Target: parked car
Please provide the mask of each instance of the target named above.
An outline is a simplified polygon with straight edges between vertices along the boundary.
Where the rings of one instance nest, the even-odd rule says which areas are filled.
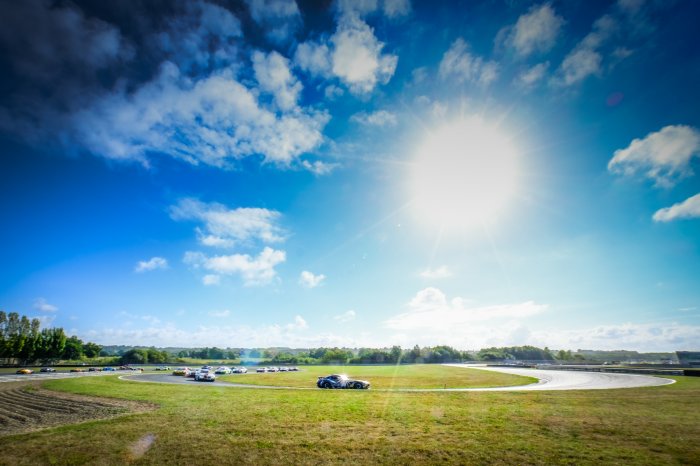
[[[264,373],[267,372],[267,368],[265,367],[258,367],[256,370],[256,372],[260,373]]]
[[[298,367],[294,366],[289,368],[288,367],[288,371],[299,371]]]
[[[55,369],[51,367],[42,367],[40,370],[40,372],[56,372],[56,369]]]
[[[370,385],[369,381],[349,379],[345,374],[335,374],[324,377],[319,377],[317,381],[317,385],[319,388],[332,389],[330,388],[339,389],[369,389]]]
[[[195,381],[206,381],[213,382],[216,380],[216,376],[214,372],[208,369],[203,369],[196,371],[194,377]]]
[[[268,367],[267,370],[267,372],[278,372],[278,368],[276,367]]]
[[[288,371],[287,367],[279,367],[278,370],[280,372],[286,372]]]
[[[113,367],[111,367],[107,366],[109,367],[105,367],[104,366],[103,371],[115,371],[117,370]]]
[[[102,368],[92,367],[91,367],[87,370],[90,372],[97,372],[102,371]]]
[[[16,371],[16,374],[28,375],[33,373],[33,370],[25,368],[24,368]]]

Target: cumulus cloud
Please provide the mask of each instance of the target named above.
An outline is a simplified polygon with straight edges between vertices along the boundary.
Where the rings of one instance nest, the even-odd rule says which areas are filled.
[[[262,27],[267,38],[274,43],[283,43],[288,41],[299,28],[302,24],[301,15],[295,0],[246,0],[250,10],[251,16],[256,23]]]
[[[350,322],[356,319],[356,312],[353,310],[349,310],[344,313],[337,315],[333,317],[337,322],[344,323]]]
[[[448,50],[444,54],[439,66],[439,76],[445,80],[451,79],[460,83],[469,82],[487,86],[498,77],[498,66],[496,62],[490,61],[485,61],[471,52],[469,45],[461,37],[453,42]]]
[[[289,62],[285,57],[274,51],[266,55],[259,51],[255,51],[252,56],[253,69],[261,90],[272,94],[276,104],[279,109],[284,111],[296,108],[299,95],[302,89],[302,85],[292,74],[289,68]]]
[[[378,83],[385,84],[390,80],[394,73],[398,60],[396,55],[380,53],[385,45],[377,39],[371,27],[357,17],[350,15],[345,15],[339,20],[337,32],[330,39],[333,45],[332,60],[332,71],[353,93],[360,94],[371,92]]]
[[[338,167],[338,164],[319,161],[310,162],[306,160],[302,160],[302,167],[316,175],[320,176],[330,174],[334,169]]]
[[[40,297],[35,300],[33,306],[34,309],[43,312],[47,312],[52,313],[58,311],[58,307],[47,302],[45,298]]]
[[[314,288],[320,285],[325,280],[326,276],[322,274],[315,275],[311,272],[307,271],[302,271],[300,275],[299,282],[301,285],[307,288]]]
[[[381,10],[387,18],[394,19],[408,15],[411,11],[411,0],[338,0],[336,4],[337,8],[341,15],[356,15],[362,17]]]
[[[108,158],[136,160],[146,163],[152,154],[165,154],[193,164],[202,163],[219,167],[229,166],[235,160],[254,155],[262,155],[265,161],[284,166],[288,165],[301,155],[318,147],[323,139],[321,132],[328,120],[327,113],[309,109],[277,114],[261,107],[255,93],[237,81],[228,69],[198,80],[185,77],[174,64],[166,62],[157,77],[131,93],[120,89],[99,99],[90,107],[75,113],[72,118],[77,138],[88,151]],[[277,101],[286,106],[294,96],[295,84],[288,89],[276,88]],[[265,81],[271,88],[273,83]]]
[[[331,51],[328,45],[324,43],[317,43],[312,41],[308,41],[299,44],[294,55],[294,61],[296,66],[312,75],[326,77],[330,77],[332,72]]]
[[[668,222],[679,219],[700,218],[700,193],[689,198],[682,202],[673,205],[669,207],[663,208],[654,213],[653,220],[657,222]]]
[[[700,326],[674,323],[660,323],[639,324],[630,322],[622,324],[601,325],[596,327],[554,332],[550,331],[539,332],[536,336],[536,340],[540,342],[548,341],[550,346],[564,348],[594,348],[604,350],[613,350],[624,348],[632,350],[652,352],[657,351],[671,351],[697,348],[697,341],[700,341]]]
[[[693,174],[690,165],[692,157],[700,157],[700,132],[695,128],[684,125],[669,125],[656,132],[650,133],[642,139],[634,139],[629,146],[623,149],[616,150],[613,157],[608,164],[608,170],[614,173],[630,176],[640,173],[644,176],[654,181],[657,187],[672,187],[678,180]]]
[[[61,74],[70,73],[73,78],[77,78],[80,73],[93,73],[110,65],[130,58],[133,54],[133,50],[120,33],[119,29],[99,19],[86,17],[82,11],[69,3],[58,5],[42,0],[28,0],[4,5],[3,13],[0,17],[0,45],[16,73],[49,83]]]
[[[184,72],[188,74],[194,74],[228,66],[237,62],[238,44],[242,34],[241,24],[238,18],[227,9],[218,5],[203,1],[190,1],[181,3],[183,11],[176,15],[166,18],[164,22],[164,29],[156,34],[149,42],[151,47],[156,49],[152,53],[163,54],[165,59],[174,63]]]
[[[344,14],[339,18],[336,31],[328,40],[319,42],[309,41],[302,43],[297,47],[294,59],[297,66],[311,74],[327,78],[332,76],[338,78],[353,94],[366,94],[370,92],[379,84],[387,84],[393,75],[397,65],[398,59],[397,55],[382,53],[385,44],[380,42],[374,34],[374,30],[356,14]]]
[[[202,283],[206,286],[215,286],[220,284],[221,280],[221,279],[220,275],[212,274],[207,274],[202,277]]]
[[[139,261],[134,269],[135,272],[140,273],[151,271],[159,269],[165,269],[169,266],[167,260],[161,257],[154,257],[146,261]]]
[[[497,305],[478,307],[468,307],[465,299],[457,297],[448,302],[446,295],[440,289],[429,287],[419,291],[416,295],[408,304],[408,311],[397,315],[385,321],[385,327],[395,330],[406,331],[412,331],[423,330],[427,332],[443,332],[447,335],[458,333],[469,329],[475,322],[499,319],[509,319],[529,317],[545,312],[548,306],[529,301],[521,303]]]
[[[184,198],[170,208],[170,216],[175,220],[186,220],[202,222],[202,228],[197,230],[199,239],[201,243],[208,246],[231,247],[240,243],[249,243],[255,241],[261,241],[265,243],[276,243],[284,240],[284,232],[278,224],[281,215],[278,211],[261,208],[242,208],[230,209],[223,204],[215,203],[207,203],[191,198]]]
[[[427,279],[434,279],[447,278],[452,276],[451,270],[445,265],[435,268],[430,267],[424,270],[420,274],[420,276]]]
[[[523,71],[515,78],[514,83],[520,87],[527,90],[531,89],[538,83],[542,81],[546,74],[549,67],[549,62],[544,62],[532,66]]]
[[[182,261],[195,269],[202,269],[217,275],[239,275],[245,286],[260,286],[268,284],[278,275],[275,267],[286,260],[286,252],[266,247],[255,257],[245,254],[239,254],[212,256],[208,256],[203,253],[187,251]]]
[[[193,346],[242,347],[254,347],[288,346],[299,347],[338,346],[353,346],[354,341],[343,337],[331,334],[308,334],[309,325],[302,316],[296,315],[290,322],[275,323],[252,326],[246,325],[223,325],[219,323],[211,326],[201,325],[191,328],[181,328],[170,322],[147,325],[127,325],[111,326],[89,330],[79,336],[89,341],[98,341],[102,344],[129,344],[143,346],[156,346],[160,347],[179,346],[184,340]]]
[[[241,22],[228,8],[204,1],[176,2],[163,9],[163,17],[153,21],[158,30],[127,28],[131,42],[124,39],[116,26],[84,15],[79,8],[68,3],[59,7],[49,1],[20,2],[4,10],[0,23],[0,48],[6,50],[16,88],[0,109],[0,128],[34,145],[57,145],[66,153],[88,153],[114,160],[135,161],[147,166],[159,157],[168,156],[193,164],[203,164],[225,168],[235,166],[241,159],[252,156],[283,169],[296,165],[302,156],[319,148],[324,141],[322,132],[329,119],[328,112],[312,107],[300,107],[297,100],[302,85],[290,72],[287,59],[275,52],[251,57],[256,81],[249,80],[247,57],[241,54],[243,40]],[[254,20],[264,21],[264,15],[297,6],[293,3],[251,1]],[[267,105],[271,95],[275,106]],[[258,5],[267,7],[264,14]]]
[[[396,126],[398,122],[396,114],[385,110],[379,110],[372,113],[362,112],[357,113],[351,116],[351,121],[356,122],[363,125],[370,126],[384,127],[387,126]]]
[[[516,54],[521,57],[526,57],[534,53],[541,53],[548,52],[555,44],[561,29],[565,22],[562,17],[558,16],[550,4],[534,5],[530,9],[526,14],[520,16],[515,25],[503,29],[499,34],[500,38],[505,36],[504,44],[514,48]]]

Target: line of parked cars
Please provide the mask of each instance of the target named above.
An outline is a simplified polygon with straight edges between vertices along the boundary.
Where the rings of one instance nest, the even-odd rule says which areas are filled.
[[[281,366],[279,367],[258,367],[255,371],[259,373],[272,372],[292,372],[300,370],[296,367]]]

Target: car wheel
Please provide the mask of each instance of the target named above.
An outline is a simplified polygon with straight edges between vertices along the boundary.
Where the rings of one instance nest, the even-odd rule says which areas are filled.
[[[322,388],[326,389],[330,389],[331,388],[331,384],[327,381],[322,384]]]
[[[361,389],[363,388],[361,383],[357,382],[354,384],[354,388],[357,389]]]

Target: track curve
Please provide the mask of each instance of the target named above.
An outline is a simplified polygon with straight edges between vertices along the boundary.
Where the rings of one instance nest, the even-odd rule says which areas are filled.
[[[537,378],[539,382],[527,385],[502,387],[478,388],[418,389],[376,389],[373,391],[415,392],[473,392],[496,391],[548,391],[571,390],[592,390],[634,388],[660,386],[675,383],[675,380],[660,377],[632,374],[607,373],[552,370],[543,370],[523,368],[512,368],[492,367],[458,364],[448,364],[449,366],[492,371]],[[213,383],[197,382],[192,379],[168,374],[139,374],[119,376],[120,379],[137,382],[162,383],[177,384],[193,386],[221,386],[234,388],[267,389],[318,390],[314,387],[294,387],[255,385],[220,381]]]

